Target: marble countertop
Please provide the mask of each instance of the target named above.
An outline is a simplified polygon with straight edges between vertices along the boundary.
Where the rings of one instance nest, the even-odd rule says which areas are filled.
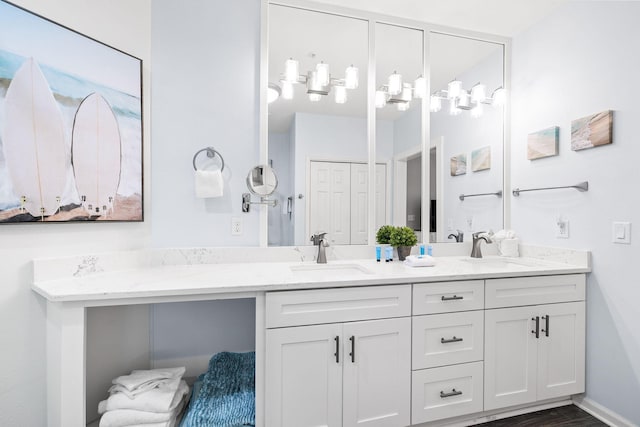
[[[82,264],[86,274],[78,274],[82,269],[78,267],[76,274],[60,277],[48,278],[41,274],[34,274],[33,290],[48,300],[55,302],[90,301],[152,297],[183,296],[302,289],[414,283],[578,273],[586,273],[590,271],[589,263],[573,263],[552,261],[543,257],[528,257],[512,258],[489,256],[478,260],[465,256],[435,257],[436,265],[432,267],[409,267],[398,261],[387,263],[364,259],[330,260],[328,264],[317,264],[313,261],[291,262],[266,262],[206,263],[182,265],[130,265],[115,269],[103,269],[90,261],[87,265]]]

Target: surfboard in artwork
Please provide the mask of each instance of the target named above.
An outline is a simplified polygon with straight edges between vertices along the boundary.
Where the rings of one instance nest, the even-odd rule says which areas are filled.
[[[43,218],[55,214],[58,210],[67,179],[66,170],[68,159],[62,114],[50,88],[38,64],[33,58],[28,58],[17,70],[7,90],[5,101],[5,124],[3,136],[3,152],[14,192],[21,201],[21,208],[33,216]]]
[[[75,115],[72,134],[72,163],[77,191],[84,208],[91,216],[102,216],[107,215],[115,209],[114,203],[120,179],[121,167],[121,138],[117,119],[109,103],[99,93],[92,93],[83,99]]]

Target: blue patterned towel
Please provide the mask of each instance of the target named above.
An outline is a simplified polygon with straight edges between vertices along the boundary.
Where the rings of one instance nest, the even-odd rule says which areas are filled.
[[[204,375],[199,393],[191,403],[188,411],[182,420],[181,427],[227,427],[250,426],[255,425],[255,352],[239,353],[222,352],[215,355],[210,359],[208,371]]]

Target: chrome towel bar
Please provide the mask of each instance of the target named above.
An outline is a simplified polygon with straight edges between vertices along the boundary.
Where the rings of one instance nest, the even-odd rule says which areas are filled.
[[[459,198],[463,202],[465,198],[472,197],[483,196],[487,196],[494,195],[492,196],[502,197],[503,193],[500,189],[499,191],[492,193],[488,193],[468,194],[461,194],[460,193]]]
[[[573,185],[565,186],[549,187],[541,188],[523,189],[515,188],[512,192],[513,196],[519,196],[521,192],[536,191],[548,190],[561,189],[573,188],[581,192],[585,192],[589,190],[589,185],[587,181],[586,181]]]
[[[196,152],[193,157],[193,168],[197,171],[198,169],[196,165],[196,160],[199,154],[205,151],[208,158],[212,158],[217,154],[220,159],[221,163],[221,166],[220,171],[224,170],[225,163],[223,158],[219,152],[217,151],[212,147],[208,147],[201,149]]]

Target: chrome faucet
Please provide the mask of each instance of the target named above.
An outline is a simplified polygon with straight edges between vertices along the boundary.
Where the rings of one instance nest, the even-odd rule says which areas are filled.
[[[327,263],[326,254],[325,248],[329,245],[325,238],[326,233],[319,233],[311,236],[310,240],[313,244],[318,246],[318,250],[317,263]]]
[[[482,239],[487,243],[492,243],[491,237],[487,232],[482,231],[478,232],[472,234],[473,241],[472,244],[472,251],[470,256],[474,258],[482,258],[482,255],[480,246]]]
[[[448,239],[454,238],[456,241],[457,242],[463,242],[464,234],[461,230],[460,231],[458,228],[457,233],[452,233],[448,235]]]

